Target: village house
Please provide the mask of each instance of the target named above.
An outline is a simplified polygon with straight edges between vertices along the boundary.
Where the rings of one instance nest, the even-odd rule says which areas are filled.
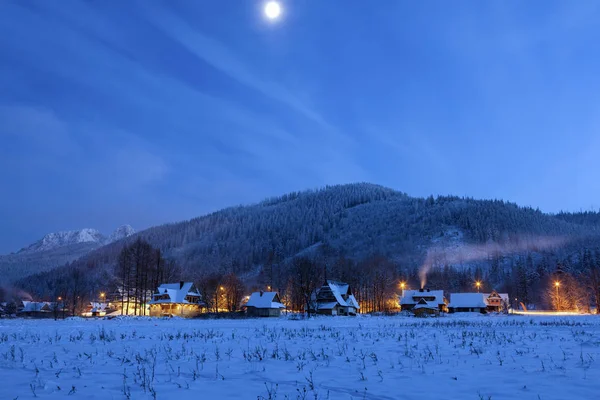
[[[245,305],[247,315],[253,317],[279,317],[281,314],[281,310],[286,308],[284,304],[281,303],[279,296],[277,292],[265,292],[261,291],[252,293],[249,299]]]
[[[48,302],[40,302],[28,301],[24,300],[17,303],[17,315],[19,316],[39,318],[49,318],[53,316],[53,312],[57,306],[56,303]]]
[[[462,312],[472,312],[483,313],[487,312],[487,305],[484,299],[484,293],[452,293],[450,297],[450,302],[448,306],[449,313]]]
[[[508,294],[492,291],[492,293],[455,293],[451,294],[450,303],[448,306],[449,312],[453,313],[458,312],[476,312],[480,313],[493,312],[502,312],[508,310]]]
[[[446,301],[442,290],[418,289],[420,290],[403,290],[400,300],[400,306],[402,311],[412,311],[416,314],[420,314],[424,313],[431,314],[437,314],[447,311]]]
[[[205,305],[201,300],[201,295],[192,282],[182,282],[176,283],[162,284],[158,287],[157,292],[153,294],[152,299],[149,303],[149,308],[150,316],[177,316],[191,318],[200,314]]]
[[[509,297],[507,293],[499,293],[494,290],[490,294],[484,293],[484,299],[487,305],[487,312],[507,312],[509,308]]]
[[[86,309],[83,313],[82,316],[89,317],[102,317],[106,316],[108,311],[109,311],[108,307],[108,303],[102,302],[90,302]]]
[[[360,307],[348,284],[329,280],[320,288],[316,292],[313,296],[311,303],[311,311],[318,314],[331,315],[356,315]]]

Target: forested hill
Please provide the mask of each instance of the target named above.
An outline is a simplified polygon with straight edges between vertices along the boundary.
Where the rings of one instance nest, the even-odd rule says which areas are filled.
[[[536,209],[519,207],[515,204],[493,200],[477,200],[454,197],[417,198],[380,186],[365,183],[327,187],[321,190],[293,193],[252,206],[231,208],[185,222],[152,228],[140,234],[153,245],[161,248],[185,267],[211,268],[232,265],[241,270],[248,270],[263,263],[274,250],[281,257],[290,257],[317,244],[326,244],[349,257],[359,259],[372,254],[378,254],[394,259],[418,258],[423,249],[449,232],[459,232],[465,243],[481,243],[486,242],[509,243],[526,237],[541,236],[559,236],[578,237],[594,234],[600,224],[570,222],[567,218],[578,219],[574,214],[547,215]]]
[[[594,241],[600,226],[600,219],[596,213],[550,215],[537,210],[498,200],[478,200],[456,197],[418,198],[374,184],[362,183],[326,187],[318,190],[292,193],[253,205],[229,208],[192,220],[155,227],[96,250],[83,257],[75,265],[84,265],[88,268],[113,265],[124,242],[141,237],[162,250],[165,256],[176,261],[184,270],[195,275],[201,272],[217,270],[230,270],[241,274],[256,271],[269,260],[282,260],[324,247],[348,258],[359,260],[375,254],[386,257],[404,266],[417,266],[422,263],[430,246],[456,246],[485,243],[509,244],[540,236],[568,237],[571,242],[583,238]],[[51,274],[38,276],[39,279],[51,279]]]

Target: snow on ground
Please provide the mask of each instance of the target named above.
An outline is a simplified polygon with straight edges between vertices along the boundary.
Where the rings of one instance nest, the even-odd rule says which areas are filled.
[[[267,319],[241,320],[122,319],[108,320],[0,320],[0,399],[178,399],[417,399],[493,399],[598,399],[600,394],[600,318],[592,316],[561,316],[557,317],[452,315],[439,318],[419,319],[404,317],[323,317],[307,320]]]

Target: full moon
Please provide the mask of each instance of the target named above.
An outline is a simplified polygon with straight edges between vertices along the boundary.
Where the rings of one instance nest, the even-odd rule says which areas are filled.
[[[265,16],[270,20],[275,20],[279,18],[281,14],[282,10],[281,5],[276,1],[268,1],[265,5],[264,10]]]

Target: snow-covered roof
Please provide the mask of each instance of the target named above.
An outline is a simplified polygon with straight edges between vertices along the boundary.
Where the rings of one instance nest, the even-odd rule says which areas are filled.
[[[108,303],[98,302],[90,302],[91,310],[93,312],[106,311]]]
[[[412,308],[415,309],[433,309],[437,310],[438,309],[438,305],[437,303],[433,301],[429,301],[429,302],[423,299],[420,299],[417,304]]]
[[[39,302],[27,301],[23,301],[23,307],[22,312],[35,312],[48,311],[51,309],[51,305],[53,305],[49,302]]]
[[[432,290],[428,291],[426,290],[422,291],[418,290],[404,290],[403,295],[400,300],[400,305],[416,305],[421,298],[434,298],[426,301],[433,303],[437,305],[445,304],[443,290]]]
[[[487,298],[488,298],[493,294],[498,294],[503,302],[507,304],[509,304],[509,297],[507,293],[503,293],[494,292],[490,293],[484,293],[484,296],[487,302]]]
[[[170,303],[174,303],[193,304],[187,300],[186,296],[190,295],[199,297],[200,295],[194,287],[192,282],[182,282],[176,283],[162,284],[159,286],[156,294],[155,293],[152,300],[148,304]],[[169,299],[156,299],[155,297],[164,295],[164,293],[168,295]]]
[[[317,305],[317,309],[324,310],[334,309],[338,304],[338,302],[329,302],[325,303],[318,303]]]
[[[253,292],[245,307],[252,307],[264,309],[269,309],[286,308],[280,301],[279,303],[279,298],[277,292]]]
[[[347,307],[353,307],[357,309],[360,309],[359,303],[353,294],[349,294],[350,288],[348,284],[331,280],[328,280],[326,284],[330,289],[336,300],[339,305]],[[319,309],[329,309],[322,306],[326,304],[329,306],[329,303],[321,303],[317,305]],[[335,305],[332,307],[331,308],[335,307]],[[346,299],[343,298],[346,297]]]
[[[452,293],[450,299],[450,304],[447,306],[450,308],[483,308],[487,307],[487,303],[485,302],[483,293]]]

